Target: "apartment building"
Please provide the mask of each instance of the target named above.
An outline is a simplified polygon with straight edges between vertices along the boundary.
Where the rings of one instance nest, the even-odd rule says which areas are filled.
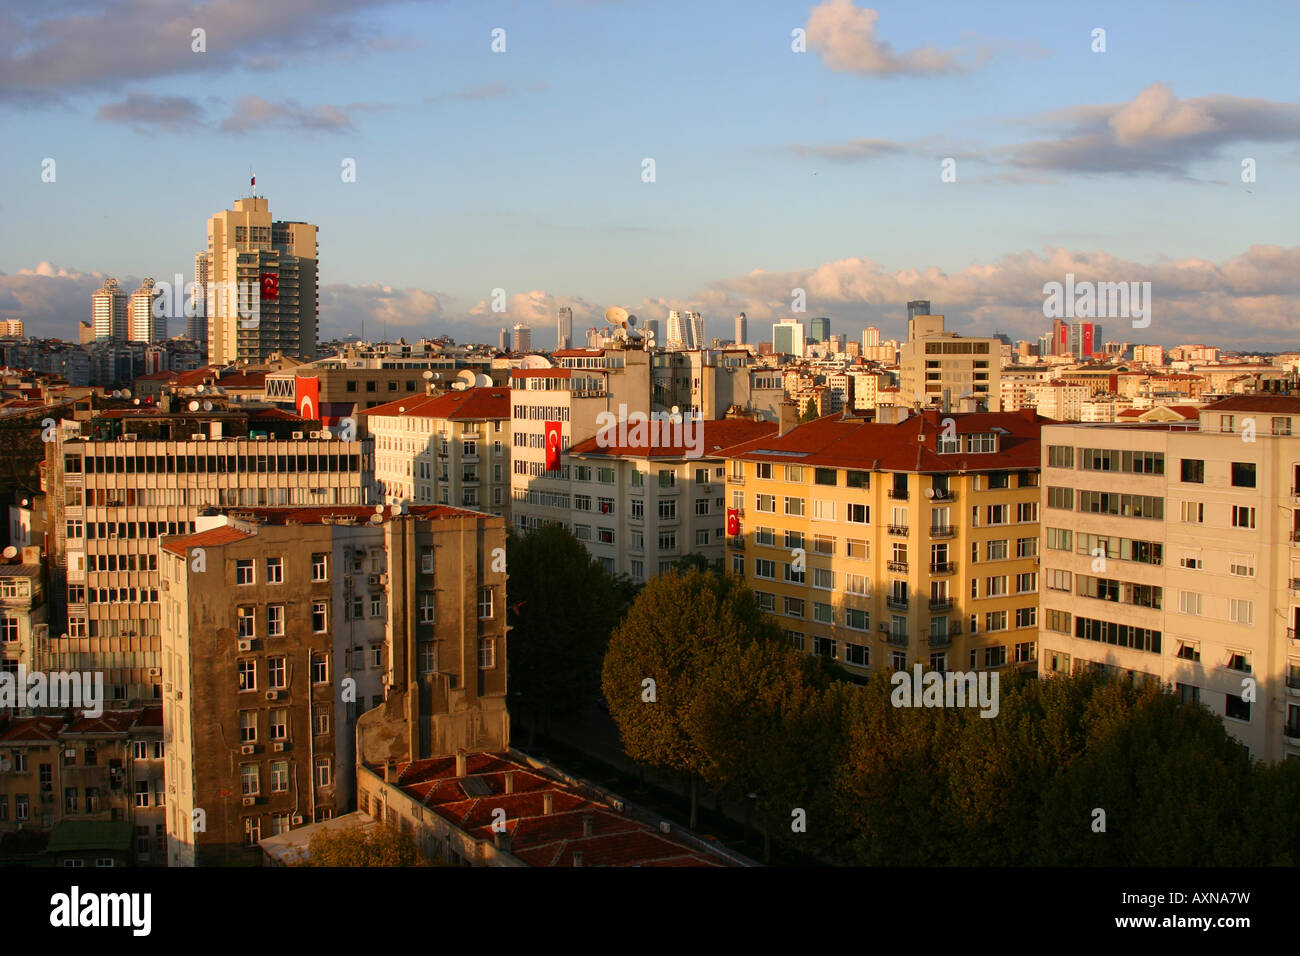
[[[776,423],[740,418],[699,422],[700,436],[692,436],[694,448],[683,440],[685,430],[662,422],[658,443],[619,442],[616,431],[604,439],[592,438],[571,448],[567,454],[571,476],[567,525],[610,574],[627,574],[638,584],[669,569],[685,554],[699,554],[711,563],[723,561],[725,529],[724,460],[731,447],[777,432]]]
[[[0,559],[0,670],[16,674],[20,664],[28,671],[44,670],[44,653],[48,630],[47,615],[48,611],[40,547],[24,546],[20,552],[11,546],[8,552],[16,552],[14,556]]]
[[[570,466],[562,460],[568,448],[595,436],[600,412],[649,414],[651,397],[650,354],[638,348],[565,350],[554,355],[560,365],[553,366],[540,356],[531,358],[526,367],[511,369],[511,420],[509,428],[511,443],[511,515],[515,526],[522,530],[550,522],[569,522],[571,505]],[[548,450],[548,431],[554,437]]]
[[[163,749],[161,708],[149,707],[143,709],[106,711],[98,717],[79,714],[0,716],[0,814],[0,838],[24,831],[43,834],[57,858],[45,861],[73,867],[165,864]],[[80,852],[71,852],[61,837],[68,830],[80,831]]]
[[[707,419],[721,418],[733,407],[761,413],[767,420],[776,421],[778,406],[785,397],[779,376],[771,369],[756,367],[748,349],[692,349],[660,352],[653,355],[651,361],[651,409],[667,413],[675,408],[683,414],[695,414]],[[579,354],[598,351],[579,349],[555,353],[556,360],[562,363],[583,357]]]
[[[1159,680],[1187,701],[1198,702],[1223,718],[1226,728],[1260,760],[1300,756],[1300,621],[1300,438],[1300,398],[1242,395],[1203,407],[1195,422],[1114,426],[1047,425],[1042,432],[1043,509],[1042,674],[1070,672],[1082,666],[1100,666],[1143,679]]]
[[[972,399],[988,412],[1000,411],[1001,342],[995,338],[966,338],[945,330],[943,315],[918,315],[909,318],[909,337],[899,350],[900,392],[913,404],[923,407],[957,408],[962,399]]]
[[[845,416],[824,418],[740,445],[727,455],[728,569],[744,576],[763,608],[774,615],[796,648],[834,659],[861,677],[878,668],[904,669],[916,663],[941,671],[1033,665],[1038,648],[1039,433],[1043,420],[1032,411],[941,416],[935,409],[909,416],[901,407],[874,423]]]
[[[64,421],[46,447],[45,487],[50,505],[50,562],[51,628],[49,666],[58,669],[103,671],[107,696],[112,700],[153,700],[159,697],[161,684],[158,538],[191,532],[202,509],[228,507],[358,505],[364,503],[372,469],[369,442],[308,438],[314,424],[275,409],[203,412],[193,400],[189,412],[106,411],[80,423]]]
[[[385,502],[432,503],[483,510],[500,517],[508,517],[510,497],[510,388],[478,387],[393,401],[360,413],[361,436],[373,439],[376,479]]]
[[[504,520],[475,512],[432,506],[357,508],[263,509],[232,513],[219,525],[164,542],[164,703],[170,813],[167,820],[171,866],[256,860],[259,839],[350,811],[355,804],[356,728],[362,713],[376,712],[378,746],[395,746],[418,757],[459,747],[492,745],[509,733],[504,700]]]

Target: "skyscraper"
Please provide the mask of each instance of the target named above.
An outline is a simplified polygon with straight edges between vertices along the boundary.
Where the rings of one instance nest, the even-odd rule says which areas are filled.
[[[128,332],[128,302],[126,293],[120,288],[116,278],[106,278],[104,285],[92,295],[92,320],[96,340],[126,341]]]
[[[572,342],[572,309],[568,307],[560,307],[558,311],[557,328],[557,349],[566,349],[570,347]]]
[[[786,319],[773,324],[773,351],[782,354],[788,354],[797,357],[803,357],[805,341],[805,329],[803,323],[796,319]]]
[[[747,320],[745,312],[739,312],[735,319],[735,327],[734,340],[736,345],[743,345],[747,344]]]
[[[520,353],[531,352],[531,328],[521,323],[518,323],[513,326],[515,350]]]
[[[706,344],[705,331],[705,324],[701,313],[697,312],[686,312],[691,335],[691,348],[704,348]]]
[[[912,300],[907,303],[909,324],[917,315],[927,315],[931,314],[931,304],[930,300]]]
[[[873,326],[869,326],[864,330],[862,338],[863,349],[877,347],[880,343],[880,334],[879,329]]]
[[[233,209],[221,211],[208,220],[208,362],[225,365],[241,359],[258,362],[277,352],[291,357],[316,358],[318,305],[317,294],[318,271],[317,226],[302,222],[272,221],[266,197],[237,198]]]
[[[130,340],[154,344],[164,341],[167,336],[167,319],[166,315],[155,317],[153,313],[153,305],[158,294],[155,290],[155,281],[151,278],[146,278],[139,289],[131,294],[128,304],[128,328]]]
[[[205,355],[208,337],[207,316],[206,310],[207,288],[209,283],[210,261],[206,250],[195,254],[195,265],[194,280],[195,284],[194,301],[188,305],[187,316],[187,338],[201,346]]]
[[[511,350],[511,339],[510,332],[504,327],[500,329],[498,350],[508,354]]]
[[[811,322],[811,337],[810,341],[813,343],[823,343],[827,342],[830,336],[830,320],[826,317],[814,317]]]

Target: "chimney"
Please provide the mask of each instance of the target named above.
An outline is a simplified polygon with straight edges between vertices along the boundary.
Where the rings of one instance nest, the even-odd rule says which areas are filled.
[[[506,794],[510,794],[514,793],[514,772],[506,772],[504,775],[504,791]]]
[[[467,776],[467,756],[465,750],[461,749],[456,752],[455,764],[456,778],[462,778]]]
[[[588,837],[592,836],[592,815],[589,813],[583,815],[582,819],[583,831],[583,836]]]
[[[494,831],[493,836],[494,845],[495,849],[501,852],[507,853],[511,852],[512,844],[511,834],[507,831]]]
[[[397,763],[396,759],[391,757],[386,760],[384,768],[384,782],[389,783],[395,783],[397,778],[397,773],[396,771]]]
[[[579,850],[575,850],[573,853],[573,867],[582,867],[583,863],[583,852]]]
[[[797,405],[789,401],[783,401],[778,408],[778,437],[785,435],[788,432],[798,423],[799,414]]]
[[[551,815],[553,812],[553,793],[549,791],[543,794],[543,815]]]

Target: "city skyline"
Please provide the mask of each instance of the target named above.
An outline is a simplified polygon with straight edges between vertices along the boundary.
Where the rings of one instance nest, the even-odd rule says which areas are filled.
[[[312,0],[278,11],[242,3],[161,17],[148,5],[127,0],[70,27],[33,8],[12,14],[17,43],[0,60],[0,122],[23,125],[23,150],[4,155],[6,218],[23,226],[0,237],[0,314],[22,319],[31,334],[70,337],[90,295],[111,274],[132,290],[147,276],[191,275],[204,220],[245,193],[250,171],[274,206],[321,226],[321,339],[386,323],[390,337],[429,335],[484,342],[518,321],[544,331],[537,346],[551,347],[558,307],[571,306],[576,329],[595,325],[610,304],[662,321],[672,309],[703,314],[706,340],[728,337],[737,311],[759,324],[825,315],[851,339],[871,324],[901,339],[908,299],[933,298],[960,334],[1037,338],[1045,327],[1043,286],[1072,274],[1093,282],[1151,281],[1155,321],[1136,335],[1102,320],[1115,337],[1162,344],[1215,339],[1228,348],[1284,350],[1295,325],[1300,255],[1291,231],[1298,203],[1289,185],[1300,142],[1300,80],[1276,74],[1296,12],[1257,5],[1225,24],[1208,11],[1098,4],[1080,21],[1041,11],[925,11],[841,1],[690,10],[689,20],[617,4],[550,3],[543,11],[377,3],[360,15]],[[127,63],[84,55],[120,34],[148,52]],[[431,145],[450,129],[465,141],[508,146],[444,156]],[[147,195],[156,216],[120,216],[122,195]],[[163,157],[186,142],[185,161],[139,159],[146,141]],[[625,113],[648,86],[656,93],[642,115]],[[192,27],[206,28],[205,52],[191,52]],[[436,73],[426,66],[430,47],[448,49]],[[504,289],[508,311],[492,312],[495,289]],[[805,290],[806,312],[792,311],[794,289]],[[55,160],[56,180],[43,183],[44,159]],[[1106,52],[1095,51],[1095,29],[1106,29]],[[644,182],[644,159],[655,160],[654,182]],[[499,27],[506,49],[491,50]]]

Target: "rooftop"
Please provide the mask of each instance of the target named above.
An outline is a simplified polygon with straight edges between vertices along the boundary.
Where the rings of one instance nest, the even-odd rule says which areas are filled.
[[[432,419],[461,420],[505,420],[511,418],[510,399],[510,388],[483,386],[450,391],[440,395],[414,395],[360,411],[360,415],[376,417],[416,417]]]
[[[608,444],[619,439],[634,436],[641,426],[636,423],[621,423],[617,426],[600,432],[599,436],[607,436],[607,443],[602,445],[602,437],[591,438],[569,449],[570,456],[584,455],[637,458],[682,458],[699,448],[705,458],[724,458],[729,450],[737,446],[775,433],[779,427],[775,423],[736,418],[676,423],[661,420],[645,423],[646,440],[660,439],[659,443],[651,445],[638,443],[622,445]],[[703,434],[698,446],[685,441],[689,429],[701,428]],[[620,431],[625,428],[627,433],[620,435]]]

